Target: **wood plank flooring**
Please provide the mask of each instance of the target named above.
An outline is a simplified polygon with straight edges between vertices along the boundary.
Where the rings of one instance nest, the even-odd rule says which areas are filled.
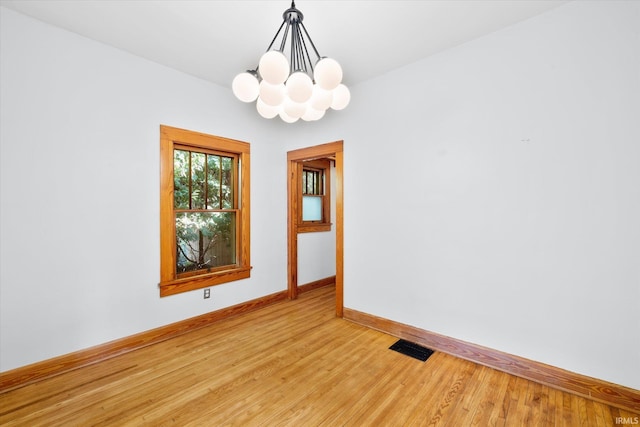
[[[422,362],[387,349],[397,338],[334,317],[335,293],[331,286],[301,294],[299,300],[282,302],[254,312],[227,319],[167,341],[23,387],[0,395],[0,426],[367,426],[615,426],[617,417],[633,418],[639,415],[572,395],[438,352]]]

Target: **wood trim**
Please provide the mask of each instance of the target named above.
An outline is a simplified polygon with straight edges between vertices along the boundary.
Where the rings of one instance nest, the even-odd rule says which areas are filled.
[[[297,220],[299,213],[297,193],[298,193],[297,169],[301,161],[335,157],[336,177],[336,193],[335,197],[336,209],[336,218],[335,222],[336,232],[336,317],[342,317],[343,305],[343,289],[344,257],[343,238],[344,234],[343,213],[343,140],[328,143],[287,152],[287,188],[288,198],[287,217],[288,225],[287,229],[288,283],[288,293],[290,300],[298,297],[298,286],[297,281],[298,277],[297,258],[298,245],[297,240],[298,229]]]
[[[325,278],[310,282],[303,285],[298,285],[298,293],[302,293],[314,290],[322,287],[334,285],[336,280],[336,276],[331,276]]]
[[[344,265],[344,204],[343,181],[343,152],[341,143],[340,150],[336,152],[335,158],[336,178],[335,186],[336,192],[335,200],[336,206],[336,279],[336,316],[342,319],[344,305],[343,301]]]
[[[173,176],[174,173],[172,129],[161,125],[160,128],[160,253],[161,257],[160,268],[160,283],[175,279],[176,248],[172,237],[175,236],[175,222],[172,218],[174,201],[173,196],[174,187]]]
[[[250,245],[251,224],[250,220],[251,202],[250,192],[251,172],[251,167],[250,154],[248,151],[240,154],[240,193],[239,205],[241,209],[241,214],[242,222],[239,227],[239,236],[240,240],[239,257],[241,265],[246,268],[251,268]]]
[[[15,369],[0,373],[0,394],[54,376],[96,363],[161,342],[210,325],[220,320],[233,316],[253,311],[283,300],[287,300],[287,293],[284,291],[273,294],[174,323],[110,342]]]
[[[297,226],[297,233],[322,232],[327,232],[331,231],[332,223],[324,223],[322,224],[318,223],[316,224],[302,224]]]
[[[165,282],[159,284],[160,290],[160,296],[163,297],[180,293],[199,289],[233,281],[249,278],[252,267],[241,267],[237,268],[214,272],[215,273],[197,275]]]
[[[310,160],[330,157],[331,156],[338,152],[342,152],[343,148],[343,141],[336,141],[305,148],[298,149],[287,152],[287,159],[290,161],[295,161]]]
[[[288,202],[287,215],[287,239],[288,243],[287,247],[288,295],[289,299],[296,299],[298,295],[298,287],[297,276],[298,272],[297,259],[298,248],[297,229],[297,219],[299,215],[298,210],[298,198],[299,184],[297,179],[299,164],[295,161],[289,159],[289,154],[288,152],[287,171],[288,176],[287,185]]]
[[[497,370],[586,398],[626,410],[636,412],[640,411],[640,391],[579,374],[524,358],[445,336],[432,332],[344,307],[344,319],[385,333],[423,345],[431,349],[480,364]]]

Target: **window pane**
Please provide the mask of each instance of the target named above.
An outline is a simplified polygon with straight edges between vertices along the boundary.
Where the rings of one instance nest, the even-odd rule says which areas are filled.
[[[303,171],[302,176],[302,186],[303,194],[307,194],[307,177],[308,171]]]
[[[316,195],[320,194],[319,189],[319,179],[320,173],[316,171],[317,172],[313,172],[313,185],[312,194],[316,194]]]
[[[191,209],[205,209],[205,199],[206,195],[205,188],[205,154],[201,153],[191,152]]]
[[[307,187],[306,194],[316,194],[315,189],[315,173],[312,171],[307,171]]]
[[[191,271],[200,270],[236,264],[236,249],[235,235],[236,231],[235,218],[235,212],[215,212],[207,213],[197,212],[176,213],[177,261],[176,270],[178,274]]]
[[[302,221],[322,221],[322,197],[314,196],[303,196],[302,203]]]
[[[233,189],[233,158],[227,157],[221,157],[222,167],[222,180],[221,184],[222,188],[222,209],[233,209],[234,205],[233,200],[234,200]]]
[[[220,156],[214,155],[207,155],[208,175],[207,180],[208,184],[207,209],[220,209]]]
[[[303,170],[302,177],[302,193],[305,194],[322,195],[321,186],[322,172],[313,170]]]
[[[182,150],[174,150],[174,207],[177,209],[189,209],[189,152]]]

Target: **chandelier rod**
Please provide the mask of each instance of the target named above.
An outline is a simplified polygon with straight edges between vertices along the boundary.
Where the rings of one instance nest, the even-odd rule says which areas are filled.
[[[300,25],[304,31],[318,59],[322,58],[308,33],[306,29],[306,28],[302,22],[300,22]]]
[[[286,25],[279,50],[280,52],[284,52],[286,41],[288,37],[291,24],[290,22],[286,22],[287,25]],[[285,23],[284,21],[283,24]]]
[[[291,33],[292,35],[292,46],[291,55],[292,61],[296,63],[291,65],[292,72],[303,68],[307,72],[307,63],[312,73],[314,69],[306,43],[305,34],[318,60],[322,58],[302,21],[302,14],[295,6],[295,1],[292,1],[291,8],[286,11],[283,15],[283,21],[273,38],[266,51],[271,50],[282,30],[286,26],[280,45],[279,51],[284,52],[291,27],[293,26]],[[306,61],[303,57],[306,52]],[[299,28],[302,27],[304,34]],[[294,56],[294,45],[296,54]]]
[[[314,69],[306,44],[306,42],[303,36],[302,37],[302,33],[300,33],[300,39],[302,42],[303,47],[304,49],[304,53],[306,53],[306,55],[310,70],[312,74]],[[318,59],[320,58],[318,55]],[[311,44],[313,45],[312,41]]]
[[[303,42],[302,36],[297,22],[294,22],[293,26],[292,41],[292,71],[296,71],[303,70],[307,73],[307,68],[304,53],[305,48]]]
[[[296,72],[299,68],[299,55],[298,57],[299,51],[297,35],[296,23],[295,19],[291,24],[292,28],[291,35],[290,58],[291,59],[290,64],[290,73]]]
[[[267,53],[272,47],[281,31],[283,27],[287,22],[284,19],[282,23],[280,26],[271,42],[266,50]]]

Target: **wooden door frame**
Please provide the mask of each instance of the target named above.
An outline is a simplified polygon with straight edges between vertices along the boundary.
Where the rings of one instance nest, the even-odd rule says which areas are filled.
[[[335,181],[336,195],[335,193],[336,213],[335,223],[336,229],[336,277],[335,281],[336,291],[336,313],[337,317],[343,317],[343,259],[344,255],[343,240],[344,233],[343,214],[343,140],[295,150],[287,152],[287,160],[288,224],[288,295],[290,299],[296,299],[298,295],[298,272],[297,259],[298,247],[297,234],[298,200],[296,176],[296,167],[300,161],[331,157],[335,158],[336,177]]]

